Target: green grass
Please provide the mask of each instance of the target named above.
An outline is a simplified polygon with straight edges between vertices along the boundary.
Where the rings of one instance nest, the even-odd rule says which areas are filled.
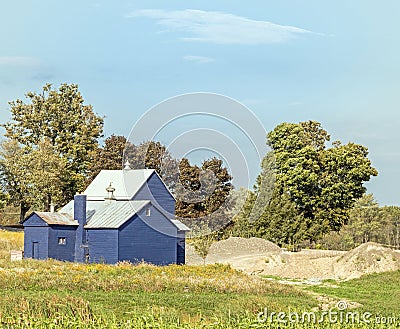
[[[232,321],[249,323],[256,321],[256,314],[266,307],[279,311],[289,311],[289,309],[310,309],[317,306],[317,301],[304,292],[296,288],[248,276],[225,265],[189,266],[181,266],[175,265],[160,267],[144,264],[135,265],[123,264],[116,266],[100,264],[73,264],[49,260],[45,261],[27,260],[15,262],[0,259],[0,294],[5,297],[0,300],[0,318],[5,323],[15,323],[15,319],[43,320],[49,318],[59,319],[65,317],[90,325],[91,321],[101,321],[109,323],[124,323],[133,320],[140,321],[142,315],[159,323],[167,321],[168,325],[213,325],[220,322],[227,324]]]
[[[52,260],[45,261],[25,260],[21,262],[10,262],[6,260],[0,260],[0,313],[0,323],[13,325],[17,328],[29,325],[33,328],[63,327],[82,328],[233,328],[350,328],[336,324],[281,324],[276,322],[264,324],[257,322],[256,315],[265,308],[275,312],[305,312],[316,308],[318,304],[315,298],[302,288],[285,285],[269,280],[248,276],[225,265],[189,266],[179,266],[175,265],[160,267],[144,264],[136,265],[124,264],[117,266],[98,264],[85,265],[60,262]],[[392,272],[341,283],[337,283],[340,288],[333,288],[326,286],[306,288],[318,293],[344,298],[362,303],[364,309],[375,314],[391,314],[399,311],[398,300],[398,289],[400,282],[399,272]],[[368,328],[372,325],[359,324],[351,328]],[[376,295],[380,296],[369,303],[362,302]],[[376,326],[376,328],[395,328],[395,326]]]
[[[361,278],[342,282],[336,282],[332,280],[325,281],[325,285],[308,287],[308,289],[321,294],[333,296],[340,298],[343,298],[363,304],[360,308],[361,310],[370,312],[376,314],[385,314],[383,315],[395,314],[400,317],[400,271],[394,271],[377,274],[373,274],[362,276]]]
[[[269,280],[247,275],[224,265],[190,266],[179,266],[175,265],[160,267],[144,264],[135,265],[127,264],[112,265],[96,264],[89,265],[68,263],[51,260],[43,261],[27,260],[11,262],[5,257],[0,262],[0,328],[189,328],[214,328],[218,329],[237,328],[374,328],[400,328],[400,323],[391,326],[370,324],[345,325],[338,323],[309,324],[295,323],[261,323],[257,321],[257,314],[266,308],[270,311],[279,312],[303,312],[318,309],[319,302],[311,292],[343,298],[364,304],[361,309],[376,314],[399,314],[399,300],[400,272],[393,272],[367,276],[360,279],[344,282],[326,281],[323,286],[302,287],[279,284],[275,279]],[[9,242],[4,242],[3,255],[21,243],[21,235],[16,236],[11,232]],[[7,233],[0,234],[0,239],[7,240]],[[339,288],[332,288],[334,284]]]

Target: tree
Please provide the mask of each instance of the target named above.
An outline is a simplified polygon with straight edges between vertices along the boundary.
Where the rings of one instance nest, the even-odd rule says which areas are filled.
[[[350,211],[350,215],[348,224],[343,226],[340,232],[332,232],[324,237],[320,242],[325,248],[345,250],[348,250],[362,243],[369,242],[375,242],[394,247],[398,249],[400,247],[399,243],[400,237],[400,207],[394,206],[388,206],[380,207],[374,198],[372,194],[366,194],[356,201],[354,208]]]
[[[124,159],[129,161],[133,169],[155,169],[158,174],[163,180],[163,181],[173,194],[175,190],[175,185],[178,181],[179,177],[179,161],[172,156],[165,146],[160,143],[155,141],[146,141],[136,146],[128,141],[125,148]]]
[[[302,215],[297,211],[296,206],[287,195],[283,194],[284,195],[275,195],[269,202],[260,218],[253,223],[255,234],[258,237],[264,238],[273,242],[281,246],[288,246],[294,250],[297,250],[297,245],[305,239],[306,235],[306,221]]]
[[[228,209],[227,214],[231,220],[223,229],[221,238],[224,239],[228,238],[232,236],[249,238],[250,237],[255,236],[252,225],[251,221],[249,221],[251,210],[253,203],[254,192],[243,187],[242,187],[237,190],[232,189],[230,193],[231,202],[232,206]]]
[[[40,142],[37,149],[30,150],[19,145],[17,141],[11,139],[2,142],[0,149],[0,171],[2,176],[3,190],[9,195],[9,202],[16,206],[20,206],[20,220],[23,220],[28,210],[32,207],[36,209],[48,211],[50,207],[50,203],[63,203],[63,191],[67,165],[66,160],[60,157],[53,152],[53,148],[48,140],[44,140]]]
[[[384,229],[387,239],[387,244],[394,246],[396,249],[400,249],[400,207],[396,206],[386,206],[382,208],[382,214],[387,224]]]
[[[282,123],[269,133],[267,143],[271,147],[275,157],[276,167],[276,180],[275,189],[279,196],[287,194],[305,220],[307,238],[314,241],[331,230],[338,231],[348,220],[350,211],[356,200],[362,196],[366,190],[362,183],[369,180],[371,176],[376,176],[377,172],[367,157],[368,149],[364,146],[352,143],[343,146],[340,142],[334,142],[332,148],[326,149],[325,145],[330,139],[329,134],[322,128],[320,123],[312,121],[298,123]]]
[[[37,149],[39,145],[44,139],[48,140],[56,155],[66,160],[67,173],[64,177],[63,194],[65,202],[70,200],[77,191],[82,191],[85,185],[88,170],[93,152],[98,147],[98,140],[102,135],[103,119],[95,114],[91,105],[85,105],[83,98],[78,90],[78,86],[74,84],[62,84],[58,90],[53,90],[50,84],[44,85],[42,94],[30,92],[26,94],[27,103],[19,99],[10,102],[11,110],[11,121],[5,124],[6,137],[19,143],[24,151]]]
[[[206,225],[210,231],[218,230],[228,225],[232,220],[228,214],[232,206],[229,196],[233,186],[231,182],[232,177],[224,166],[222,161],[214,157],[204,161],[200,167],[193,165],[186,159],[182,159],[179,164],[179,185],[178,183],[175,190],[176,204],[176,215],[192,227],[202,227]]]
[[[112,135],[104,140],[104,147],[97,147],[93,152],[93,159],[91,162],[89,169],[89,183],[96,177],[101,170],[120,170],[123,165],[124,156],[124,152],[127,146],[127,140],[124,136]]]
[[[372,241],[382,243],[384,243],[382,233],[387,223],[385,223],[386,218],[384,216],[378,204],[374,199],[373,194],[365,194],[356,202],[354,207],[350,213],[350,219],[348,229],[351,233],[356,244],[366,243]]]
[[[159,142],[151,141],[147,141],[140,144],[136,145],[127,140],[124,136],[112,135],[104,140],[104,146],[96,148],[93,152],[93,159],[89,168],[89,178],[87,185],[94,179],[101,170],[118,170],[122,169],[128,160],[132,169],[155,169],[171,192],[174,192],[174,187],[179,175],[178,164],[178,160],[174,159],[165,146]]]
[[[203,261],[203,265],[205,265],[206,259],[207,256],[211,247],[211,246],[215,240],[212,234],[207,234],[209,235],[203,235],[196,238],[192,239],[190,243],[194,248],[196,253],[201,257]]]
[[[257,220],[262,216],[265,211],[265,207],[269,204],[274,195],[277,170],[275,156],[274,152],[268,152],[266,156],[263,159],[261,165],[261,173],[257,176],[255,185],[254,186],[254,194],[253,199],[248,199],[253,204],[247,208],[251,210],[248,217],[251,222],[255,222]]]
[[[242,193],[240,204],[241,209],[235,212],[232,222],[225,235],[230,235],[248,238],[254,236],[265,235],[261,232],[259,219],[264,215],[272,197],[274,192],[275,183],[276,167],[275,158],[273,152],[269,152],[263,159],[261,165],[261,171],[256,180],[253,191],[245,189]],[[236,206],[236,200],[234,200],[234,209]],[[237,193],[233,193],[234,197]]]

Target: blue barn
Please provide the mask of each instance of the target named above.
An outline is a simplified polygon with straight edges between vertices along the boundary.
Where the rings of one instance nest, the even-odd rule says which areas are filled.
[[[185,235],[189,228],[175,218],[175,200],[155,170],[149,169],[137,170],[126,169],[122,170],[102,170],[89,186],[83,194],[76,195],[72,201],[56,212],[33,212],[23,221],[24,231],[24,258],[44,259],[51,258],[65,261],[107,263],[112,264],[122,261],[129,261],[134,263],[143,261],[159,265],[176,264],[185,264]]]

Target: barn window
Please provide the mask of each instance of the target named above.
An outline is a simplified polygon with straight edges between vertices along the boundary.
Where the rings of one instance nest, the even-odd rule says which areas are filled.
[[[59,237],[58,240],[58,244],[61,245],[65,245],[66,243],[66,238],[64,237]]]
[[[150,216],[151,213],[150,208],[147,208],[146,211],[146,216]]]

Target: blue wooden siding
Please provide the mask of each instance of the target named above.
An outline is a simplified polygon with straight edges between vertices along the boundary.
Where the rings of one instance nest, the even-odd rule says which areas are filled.
[[[125,260],[133,262],[138,262],[143,261],[159,265],[164,265],[177,263],[177,229],[163,214],[154,207],[150,207],[150,216],[146,216],[146,210],[145,208],[119,228],[119,261]]]
[[[48,251],[49,227],[37,226],[24,226],[24,257],[26,258],[45,259],[49,258]],[[34,254],[34,243],[36,252],[37,250],[37,255]]]
[[[179,265],[185,264],[185,233],[183,232],[178,232],[177,241],[177,264],[181,264]]]
[[[140,190],[136,194],[133,198],[133,200],[149,200],[153,203],[157,205],[162,209],[168,213],[173,216],[175,215],[175,200],[158,175],[154,172]]]
[[[35,213],[33,213],[23,222],[23,226],[26,227],[35,226],[33,227],[42,226],[46,226],[47,228],[48,224],[46,222]]]
[[[118,229],[88,229],[86,234],[88,247],[89,247],[89,262],[94,263],[102,263],[113,264],[118,262]]]
[[[71,226],[51,225],[49,228],[48,257],[54,259],[73,262],[75,259],[74,255],[75,251],[76,226]],[[58,242],[59,238],[65,238],[65,244],[63,245]]]
[[[84,246],[86,243],[86,230],[83,228],[86,223],[86,216],[87,200],[87,196],[79,194],[74,196],[74,220],[78,221],[79,225],[76,229],[76,235],[74,251],[75,256],[74,260],[81,263],[85,261],[85,250]]]

